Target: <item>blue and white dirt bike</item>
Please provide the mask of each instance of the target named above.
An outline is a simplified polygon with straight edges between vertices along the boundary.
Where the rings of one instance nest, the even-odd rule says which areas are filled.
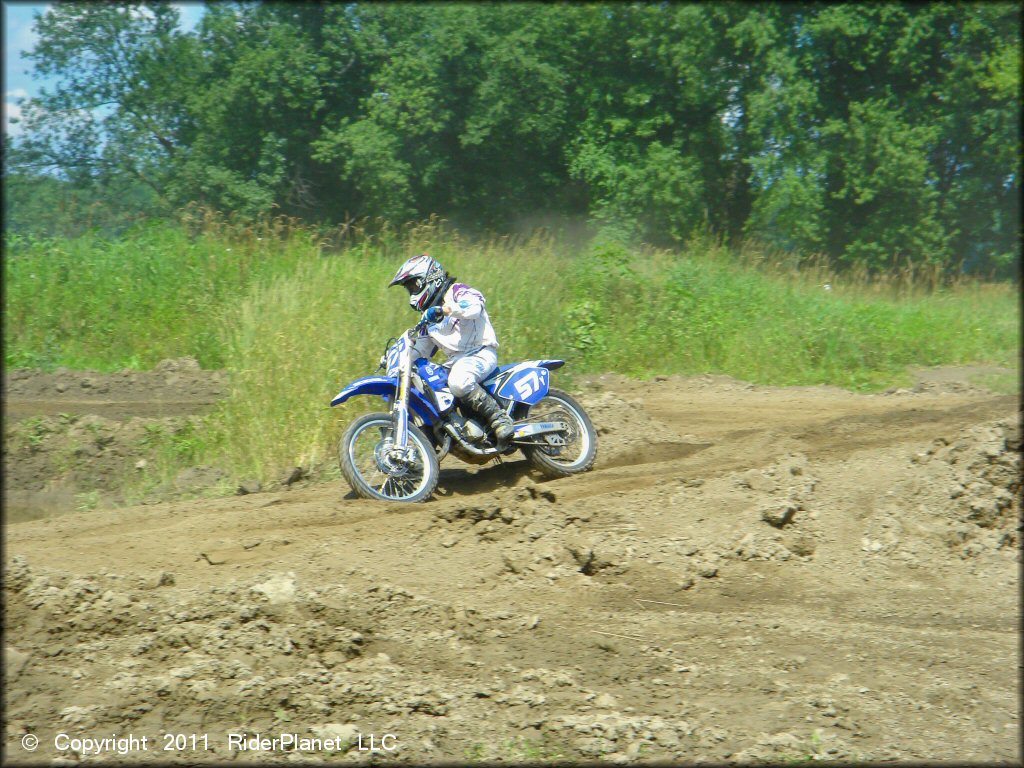
[[[339,448],[340,469],[353,490],[361,497],[387,501],[419,502],[431,497],[439,481],[439,462],[450,453],[469,463],[480,464],[520,450],[545,477],[556,478],[586,472],[596,460],[597,436],[589,417],[570,395],[550,387],[550,372],[565,364],[560,360],[533,360],[499,366],[481,384],[515,420],[515,432],[506,444],[500,447],[480,416],[460,403],[448,389],[446,368],[422,358],[413,360],[412,345],[422,326],[418,325],[387,343],[379,367],[385,375],[364,377],[349,383],[330,403],[334,407],[358,395],[381,396],[390,406],[390,411],[370,413],[357,418],[344,433]]]

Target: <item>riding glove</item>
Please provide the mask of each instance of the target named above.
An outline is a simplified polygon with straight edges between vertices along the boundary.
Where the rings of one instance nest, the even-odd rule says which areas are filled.
[[[440,322],[444,317],[443,309],[439,306],[434,306],[429,308],[423,313],[422,318],[423,321],[429,323],[435,323]]]

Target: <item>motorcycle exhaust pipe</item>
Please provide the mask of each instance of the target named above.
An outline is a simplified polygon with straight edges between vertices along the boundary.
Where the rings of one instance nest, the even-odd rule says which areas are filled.
[[[470,453],[480,456],[490,456],[498,454],[495,449],[482,450],[466,442],[458,433],[452,424],[446,423],[444,426],[445,431],[464,449]]]

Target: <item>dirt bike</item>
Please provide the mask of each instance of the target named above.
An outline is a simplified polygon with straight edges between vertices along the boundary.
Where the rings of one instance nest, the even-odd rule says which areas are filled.
[[[482,464],[520,450],[545,477],[558,478],[585,472],[594,465],[598,437],[586,412],[570,395],[550,387],[550,372],[564,365],[564,360],[532,360],[498,366],[481,384],[514,420],[514,434],[503,444],[499,444],[483,418],[458,401],[447,386],[448,369],[421,357],[413,358],[413,344],[424,328],[421,323],[387,342],[378,367],[385,374],[359,378],[343,388],[331,402],[332,408],[358,395],[381,396],[390,406],[389,412],[375,412],[361,416],[348,427],[339,443],[340,471],[357,494],[364,498],[388,501],[417,502],[429,499],[438,485],[440,461],[450,453],[469,463]]]

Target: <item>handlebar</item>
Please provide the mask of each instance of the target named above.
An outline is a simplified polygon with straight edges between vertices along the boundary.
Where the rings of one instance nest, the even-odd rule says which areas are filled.
[[[386,368],[386,360],[389,348],[402,337],[392,337],[386,342],[383,353],[380,358],[377,370],[382,370]],[[420,320],[417,324],[403,332],[402,336],[409,334],[412,340],[423,329],[429,324],[425,321]]]

